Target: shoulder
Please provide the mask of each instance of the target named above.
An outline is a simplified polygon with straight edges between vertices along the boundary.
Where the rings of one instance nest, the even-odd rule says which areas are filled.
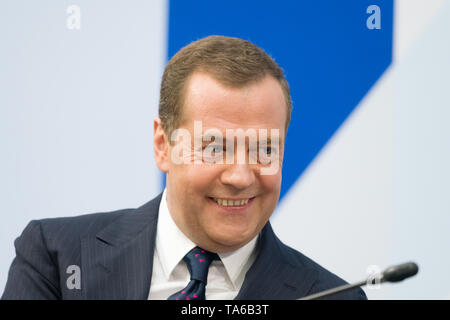
[[[131,208],[127,209],[124,209],[112,211],[85,214],[77,216],[67,217],[50,218],[33,221],[30,223],[39,224],[43,233],[54,237],[72,234],[76,234],[78,237],[91,234],[98,232],[107,225],[126,215],[132,214],[137,209]]]
[[[140,207],[136,208],[130,208],[111,211],[92,213],[75,216],[67,217],[50,218],[38,220],[34,220],[30,222],[22,233],[21,238],[30,238],[26,235],[33,235],[32,237],[38,237],[48,245],[52,244],[54,246],[59,247],[67,245],[69,247],[78,242],[80,238],[89,237],[93,237],[108,226],[114,224],[125,225],[136,216],[148,216],[156,214],[159,206],[160,195]]]
[[[294,267],[298,268],[314,270],[318,280],[316,280],[308,295],[316,293],[343,285],[348,284],[346,281],[300,252],[282,242],[276,236],[276,240],[279,248],[286,261]],[[348,299],[365,300],[367,298],[364,292],[361,288],[357,288],[357,289],[331,296],[330,299]]]

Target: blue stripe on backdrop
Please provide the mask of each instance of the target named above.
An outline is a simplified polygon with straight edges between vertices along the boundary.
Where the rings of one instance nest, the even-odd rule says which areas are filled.
[[[263,48],[285,69],[287,79],[290,84],[293,103],[292,121],[288,132],[283,173],[282,198],[335,132],[390,64],[392,59],[393,0],[355,0],[337,1],[333,0],[299,1],[286,0],[274,1],[240,1],[236,0],[220,1],[196,0],[197,1],[171,0],[169,10],[168,57],[173,56],[178,50],[192,41],[213,34],[239,37],[249,40]],[[368,30],[366,21],[370,15],[366,13],[368,5],[377,4],[381,10],[381,29]]]

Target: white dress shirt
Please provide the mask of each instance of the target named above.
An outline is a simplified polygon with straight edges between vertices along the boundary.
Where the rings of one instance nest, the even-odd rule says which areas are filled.
[[[165,300],[174,293],[186,287],[190,280],[190,274],[185,262],[181,260],[186,254],[196,246],[177,226],[170,215],[167,205],[166,198],[166,190],[164,190],[160,204],[153,264],[151,285],[148,300]],[[243,283],[246,273],[253,263],[256,257],[257,245],[257,236],[244,246],[235,251],[224,254],[219,254],[220,261],[215,260],[211,263],[208,274],[206,290],[206,300],[230,300],[236,297]]]

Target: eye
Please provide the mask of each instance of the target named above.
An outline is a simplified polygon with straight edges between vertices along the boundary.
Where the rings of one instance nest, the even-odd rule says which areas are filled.
[[[278,158],[278,151],[277,147],[271,146],[267,146],[261,145],[259,148],[258,162],[264,165],[267,165],[271,163]]]
[[[268,146],[264,146],[266,147],[260,147],[260,152],[265,153],[263,154],[270,155],[272,152],[272,147]]]
[[[221,153],[223,151],[223,147],[220,145],[208,145],[204,147],[204,150],[209,152],[212,153]]]

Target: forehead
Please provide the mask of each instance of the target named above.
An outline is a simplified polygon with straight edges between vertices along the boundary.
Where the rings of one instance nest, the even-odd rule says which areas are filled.
[[[217,128],[221,130],[241,128],[256,128],[279,129],[283,136],[287,112],[284,95],[280,85],[277,80],[272,77],[268,76],[257,82],[251,83],[243,87],[236,88],[225,86],[206,73],[202,72],[196,72],[190,78],[186,86],[184,101],[182,120],[183,125],[189,127],[193,125],[193,121],[197,120],[201,120],[204,128]]]

